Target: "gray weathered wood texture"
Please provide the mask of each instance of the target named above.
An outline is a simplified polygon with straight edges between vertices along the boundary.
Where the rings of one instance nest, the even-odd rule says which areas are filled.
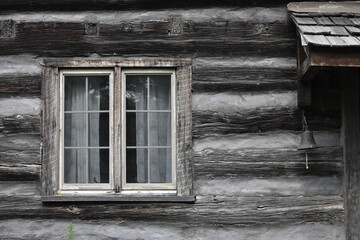
[[[65,221],[75,220],[79,225],[100,220],[99,227],[105,226],[110,221],[115,221],[117,225],[130,222],[141,228],[153,223],[200,231],[196,236],[214,237],[204,233],[214,229],[236,228],[236,234],[223,236],[233,239],[246,235],[245,239],[255,238],[256,233],[274,232],[274,236],[293,236],[288,232],[325,226],[310,236],[308,232],[295,239],[324,239],[333,225],[341,233],[345,215],[342,186],[344,176],[343,150],[340,143],[341,113],[335,103],[339,101],[338,92],[333,91],[336,87],[326,76],[313,82],[315,108],[305,111],[311,131],[315,130],[315,137],[321,148],[309,152],[309,170],[305,169],[305,153],[297,150],[302,129],[301,110],[297,106],[297,86],[295,29],[287,16],[285,0],[269,1],[262,0],[254,1],[177,1],[140,0],[122,1],[100,0],[96,1],[80,0],[49,1],[39,0],[4,1],[0,2],[0,21],[14,20],[14,37],[0,37],[0,228],[8,221]],[[45,204],[41,203],[41,195],[52,195],[56,191],[58,142],[56,101],[58,90],[57,73],[60,68],[87,67],[104,67],[113,68],[117,77],[121,74],[120,61],[128,59],[127,67],[145,67],[150,64],[131,64],[133,58],[152,58],[151,67],[168,67],[166,60],[179,60],[177,76],[186,80],[179,83],[178,111],[180,119],[178,137],[184,140],[178,146],[180,163],[187,163],[182,172],[178,172],[180,187],[178,195],[196,195],[196,203],[162,202],[120,202],[74,202]],[[22,238],[21,233],[0,233],[0,238]],[[104,236],[97,231],[88,239]],[[180,60],[185,58],[192,60],[183,66]],[[148,236],[155,232],[159,228],[150,228]],[[130,231],[133,225],[123,227]],[[193,171],[194,179],[181,176],[191,176]],[[122,104],[117,99],[114,106]],[[254,234],[238,234],[249,231]],[[48,180],[41,186],[42,179]],[[184,238],[192,239],[187,233]],[[117,133],[120,126],[114,126]],[[114,157],[121,157],[117,151]]]

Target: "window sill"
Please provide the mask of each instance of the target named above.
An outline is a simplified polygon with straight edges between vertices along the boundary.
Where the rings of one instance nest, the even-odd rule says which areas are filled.
[[[195,196],[125,196],[114,194],[110,195],[102,196],[80,195],[64,196],[65,195],[45,196],[40,197],[43,203],[49,203],[70,202],[126,202],[130,203],[143,202],[168,202],[189,203],[193,203],[197,200]]]

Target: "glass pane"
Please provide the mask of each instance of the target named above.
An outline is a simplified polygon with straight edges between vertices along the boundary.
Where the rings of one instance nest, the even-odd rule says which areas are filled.
[[[86,84],[85,77],[73,76],[65,76],[65,111],[71,111],[86,110],[85,102],[85,98]]]
[[[129,113],[130,112],[126,113],[126,145],[129,146],[147,146],[148,144],[147,119],[147,113],[135,113],[133,112]]]
[[[147,183],[148,181],[148,150],[146,149],[127,149],[126,152],[126,182],[129,183]]]
[[[153,146],[171,146],[171,113],[149,113],[150,138],[150,145]]]
[[[150,182],[153,183],[171,183],[172,181],[172,164],[171,149],[169,148],[167,149],[150,149]]]
[[[146,110],[147,108],[147,76],[139,76],[127,75],[126,78],[126,109],[129,110]]]
[[[89,113],[89,131],[88,135],[89,139],[89,146],[109,146],[109,113]]]
[[[64,138],[65,146],[86,146],[86,120],[87,114],[71,113],[65,113],[64,123],[65,131],[64,135],[65,134]]]
[[[107,149],[90,149],[89,152],[89,169],[88,182],[91,183],[109,183],[109,150]]]
[[[158,75],[156,76],[151,76],[150,79],[150,109],[153,110],[170,110],[171,108],[171,76],[169,75]]]
[[[88,105],[89,110],[108,110],[109,108],[109,76],[91,76],[93,77],[88,77],[88,91],[89,97],[88,101],[89,107]]]
[[[81,149],[65,149],[64,152],[64,183],[87,183],[86,175],[86,166],[87,150]]]

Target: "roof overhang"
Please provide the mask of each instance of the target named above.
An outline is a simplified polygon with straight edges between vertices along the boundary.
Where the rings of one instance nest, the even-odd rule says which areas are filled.
[[[340,67],[344,68],[351,67],[360,67],[360,2],[331,2],[327,3],[309,2],[300,2],[288,4],[288,11],[297,28],[298,88],[298,102],[299,106],[309,106],[311,102],[309,91],[311,91],[309,82],[315,77],[320,70],[327,68]]]

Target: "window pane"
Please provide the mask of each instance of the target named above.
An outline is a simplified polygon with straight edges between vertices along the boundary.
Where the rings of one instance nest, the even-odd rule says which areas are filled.
[[[89,110],[108,110],[109,108],[109,77],[107,76],[95,76],[91,77],[88,77],[88,91],[89,97],[88,101],[89,107],[88,105]]]
[[[109,113],[89,113],[89,131],[88,135],[89,139],[89,146],[109,146]]]
[[[89,152],[89,171],[88,182],[91,183],[109,183],[109,150],[107,149],[90,149]]]
[[[87,177],[86,170],[86,166],[87,150],[81,149],[65,149],[64,154],[64,183],[85,183],[87,182],[86,175]]]
[[[126,113],[126,145],[129,146],[147,146],[148,143],[147,138],[148,140],[147,121],[147,114],[149,113],[137,113],[130,112]]]
[[[65,136],[64,138],[65,146],[86,146],[86,120],[87,114],[71,113],[66,113],[64,118],[65,122],[64,121],[65,127]]]
[[[85,101],[86,103],[85,98],[86,84],[85,77],[73,76],[66,76],[65,79],[65,111],[71,111],[86,110]]]
[[[126,109],[129,110],[146,110],[147,108],[147,76],[137,76],[127,75],[126,78]]]
[[[126,182],[129,183],[147,183],[148,181],[148,150],[146,149],[127,149],[126,152]]]
[[[153,146],[171,146],[171,113],[149,113],[150,138],[150,145]]]
[[[168,149],[150,149],[150,182],[153,183],[171,183],[172,181],[172,171],[171,150],[170,148]]]
[[[150,109],[153,110],[170,110],[171,108],[171,76],[169,75],[159,75],[155,76],[150,76]]]

